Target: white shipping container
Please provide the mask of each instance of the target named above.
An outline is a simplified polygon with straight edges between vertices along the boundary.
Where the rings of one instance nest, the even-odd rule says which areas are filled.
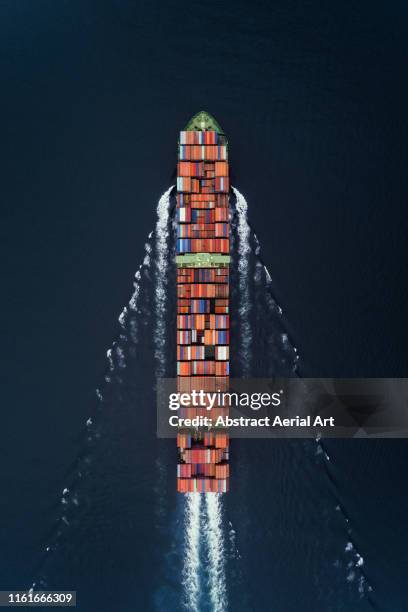
[[[216,349],[216,360],[221,361],[223,361],[228,360],[229,356],[229,347],[227,346],[217,346]]]

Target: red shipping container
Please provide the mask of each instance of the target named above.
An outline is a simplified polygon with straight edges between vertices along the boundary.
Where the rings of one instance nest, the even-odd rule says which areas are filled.
[[[215,212],[215,221],[218,222],[227,222],[229,219],[229,212],[228,208],[224,207],[217,206],[214,210]]]

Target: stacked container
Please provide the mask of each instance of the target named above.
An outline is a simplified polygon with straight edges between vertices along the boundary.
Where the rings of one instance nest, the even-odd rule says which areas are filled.
[[[208,115],[200,113],[208,118],[208,122],[204,121],[200,130],[196,127],[180,132],[177,180],[177,365],[177,384],[179,393],[190,393],[194,390],[215,393],[228,390],[229,376],[229,256],[230,249],[229,232],[229,173],[227,141],[221,130],[214,128],[215,121]],[[177,438],[178,453],[177,488],[179,492],[210,492],[223,493],[228,490],[229,474],[228,451],[229,446],[228,435],[224,428],[214,427],[217,417],[228,415],[228,408],[215,404],[212,410],[208,412],[205,401],[201,406],[179,408],[179,417],[209,416],[213,421],[213,427],[180,429]]]

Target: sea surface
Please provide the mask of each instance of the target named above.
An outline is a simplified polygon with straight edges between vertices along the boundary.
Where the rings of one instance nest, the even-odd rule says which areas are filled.
[[[408,611],[407,577],[408,557],[406,473],[408,446],[405,440],[234,440],[231,446],[231,489],[227,496],[178,496],[175,492],[175,443],[156,438],[155,380],[175,371],[174,192],[177,133],[197,110],[205,109],[216,117],[228,136],[232,174],[231,214],[233,227],[232,374],[259,376],[405,376],[407,371],[406,292],[407,180],[407,7],[403,2],[340,3],[277,1],[182,3],[170,1],[17,1],[0,4],[2,100],[2,331],[3,385],[0,454],[0,589],[76,589],[80,612],[183,611],[281,612]]]

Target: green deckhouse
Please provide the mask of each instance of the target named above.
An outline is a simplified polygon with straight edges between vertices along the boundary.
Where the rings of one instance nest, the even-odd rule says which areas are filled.
[[[221,135],[225,135],[222,129],[216,120],[210,114],[205,111],[201,111],[194,115],[185,127],[185,131],[207,131],[205,130],[215,131]]]

